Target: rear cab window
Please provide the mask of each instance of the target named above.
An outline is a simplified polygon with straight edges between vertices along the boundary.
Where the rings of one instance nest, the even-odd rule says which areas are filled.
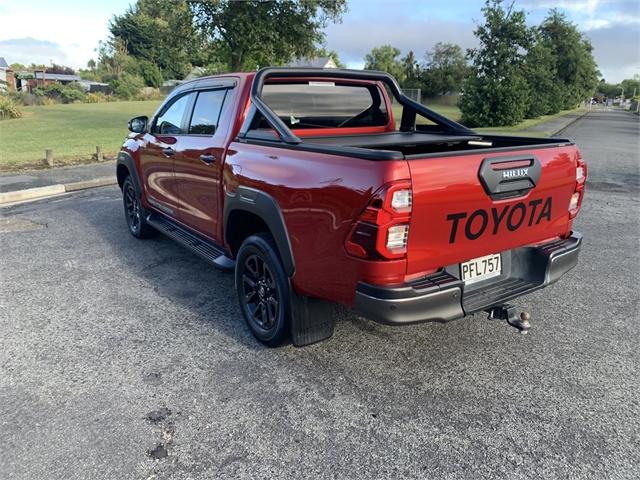
[[[340,84],[328,81],[307,81],[295,83],[279,83],[265,84],[262,93],[263,100],[289,128],[297,130],[314,130],[362,127],[384,127],[389,123],[389,117],[384,99],[377,84],[362,85],[358,84]],[[260,129],[269,128],[264,119],[259,117],[254,127]]]
[[[188,134],[195,135],[214,135],[219,122],[222,110],[227,94],[228,89],[218,89],[220,90],[199,91],[196,99],[194,108],[190,120],[188,130]]]

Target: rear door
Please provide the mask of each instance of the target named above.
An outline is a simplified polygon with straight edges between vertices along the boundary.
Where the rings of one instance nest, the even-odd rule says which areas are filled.
[[[180,150],[176,153],[174,168],[180,200],[178,218],[182,223],[210,239],[220,241],[221,177],[228,132],[232,123],[229,116],[232,112],[230,106],[234,99],[234,83],[226,81],[197,91],[192,110],[188,118],[186,134],[180,139]]]
[[[408,275],[439,268],[549,239],[568,233],[571,225],[568,210],[570,199],[575,190],[578,149],[571,145],[516,152],[491,152],[413,159],[409,160],[413,193],[413,207],[408,240]]]
[[[188,92],[173,98],[163,106],[150,127],[150,135],[144,136],[149,142],[141,148],[140,157],[140,166],[145,192],[149,203],[159,210],[173,217],[177,215],[179,203],[178,189],[174,171],[174,157],[179,147],[179,142],[184,132],[185,119],[194,96],[194,92]]]

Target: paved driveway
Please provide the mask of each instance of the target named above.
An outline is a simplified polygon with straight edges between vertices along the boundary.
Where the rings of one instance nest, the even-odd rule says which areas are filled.
[[[109,187],[0,210],[0,477],[21,479],[238,478],[558,478],[631,479],[640,477],[639,278],[640,199],[637,118],[621,112],[597,112],[578,121],[564,133],[576,138],[590,167],[590,183],[584,210],[576,225],[586,236],[580,265],[559,283],[516,302],[533,313],[533,328],[529,336],[481,315],[443,325],[422,325],[400,328],[381,326],[342,311],[333,339],[307,348],[264,349],[252,339],[240,317],[230,275],[218,272],[166,238],[138,242],[127,234],[117,187]]]

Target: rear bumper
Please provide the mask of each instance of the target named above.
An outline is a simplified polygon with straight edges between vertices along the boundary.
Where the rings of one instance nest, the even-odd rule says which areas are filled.
[[[360,282],[357,287],[355,303],[356,311],[366,317],[382,323],[398,325],[425,322],[445,322],[504,303],[512,299],[544,287],[556,281],[576,265],[582,241],[582,234],[573,231],[570,237],[534,247],[525,247],[502,252],[503,272],[501,276],[466,287],[460,279],[458,264],[449,266],[436,274],[400,286],[388,287],[376,286]]]

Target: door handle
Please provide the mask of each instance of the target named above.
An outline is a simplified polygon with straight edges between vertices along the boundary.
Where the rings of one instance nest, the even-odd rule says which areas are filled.
[[[169,147],[170,148],[164,148],[163,151],[164,155],[168,157],[171,157],[175,152],[175,150],[174,149]]]
[[[208,165],[210,165],[216,161],[216,159],[214,155],[210,154],[204,154],[199,156],[200,160]]]

